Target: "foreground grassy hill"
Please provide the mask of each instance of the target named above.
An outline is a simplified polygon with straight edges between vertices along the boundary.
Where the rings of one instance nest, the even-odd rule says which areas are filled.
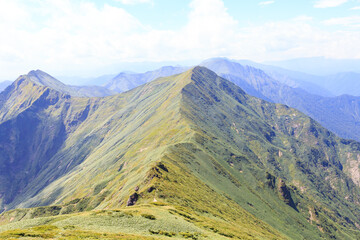
[[[205,68],[196,67],[184,73],[154,81],[122,94],[103,98],[76,98],[35,83],[27,78],[21,78],[0,95],[1,120],[0,125],[0,192],[2,209],[6,211],[0,217],[0,237],[37,239],[46,238],[70,239],[93,238],[113,239],[120,238],[137,239],[180,238],[205,239],[317,239],[330,238],[355,239],[360,237],[359,180],[358,157],[360,153],[360,143],[340,139],[300,112],[282,105],[269,103],[246,94],[238,87]]]

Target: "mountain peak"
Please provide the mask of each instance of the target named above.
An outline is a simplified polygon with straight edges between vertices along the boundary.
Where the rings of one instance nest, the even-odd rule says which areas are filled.
[[[53,77],[45,72],[40,70],[32,70],[26,75],[25,75],[29,80],[38,85],[45,86],[51,88],[55,90],[59,90],[65,87],[66,85]]]
[[[27,75],[45,75],[43,74],[49,75],[47,73],[39,69],[35,70],[31,70]]]
[[[19,76],[17,83],[19,81],[21,82],[25,80],[29,81],[34,84],[38,86],[47,87],[58,92],[72,96],[77,97],[100,97],[112,95],[115,93],[103,87],[97,86],[75,86],[67,85],[58,80],[47,73],[41,70],[32,70],[28,74]]]
[[[191,76],[192,76],[191,80],[196,81],[207,81],[211,80],[214,81],[217,77],[218,79],[218,75],[214,72],[207,68],[202,66],[195,66],[188,71],[191,72]]]

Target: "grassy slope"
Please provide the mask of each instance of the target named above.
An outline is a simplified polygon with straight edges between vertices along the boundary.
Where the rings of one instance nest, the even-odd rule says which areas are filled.
[[[188,163],[197,175],[220,193],[225,193],[247,210],[292,238],[300,238],[304,236],[313,239],[324,234],[328,237],[347,238],[351,234],[358,234],[348,228],[356,229],[359,220],[358,209],[359,190],[351,179],[358,174],[358,169],[354,168],[355,174],[351,174],[346,169],[349,164],[344,155],[354,151],[354,142],[347,142],[339,139],[312,120],[299,112],[282,105],[271,104],[246,95],[237,87],[207,71],[194,75],[195,81],[184,89],[184,110],[188,118],[192,120],[196,133],[193,139],[194,144],[190,147],[182,147],[181,152],[188,152],[187,160],[191,155],[193,160]],[[290,191],[297,210],[279,203],[287,202],[278,187],[283,182],[289,186],[285,187]],[[269,175],[275,176],[274,183],[270,184]],[[317,219],[311,217],[313,210],[319,215]],[[214,80],[204,84],[202,78]],[[209,160],[212,164],[212,168],[209,167]]]
[[[356,143],[339,139],[299,112],[281,105],[270,104],[247,95],[240,89],[203,68],[196,68],[183,74],[155,81],[123,94],[106,98],[86,100],[85,108],[90,107],[87,116],[68,132],[68,136],[62,147],[51,159],[48,164],[28,186],[26,191],[13,202],[14,207],[59,204],[55,207],[50,207],[16,210],[4,213],[1,218],[2,231],[16,228],[31,228],[27,230],[14,230],[39,233],[43,230],[30,227],[42,225],[56,226],[54,238],[61,234],[74,234],[74,230],[86,230],[111,233],[113,227],[126,234],[135,233],[145,236],[165,236],[173,231],[176,237],[182,238],[181,232],[193,230],[193,238],[241,238],[278,239],[288,237],[296,239],[309,238],[356,238],[359,234],[356,228],[359,223],[358,208],[359,190],[355,183],[357,170],[348,163],[356,161],[358,151]],[[119,209],[122,213],[135,208],[135,223],[139,219],[152,224],[134,230],[131,223],[127,228],[119,228],[125,223],[117,220],[101,224],[100,218],[93,218],[98,212],[75,213],[95,209]],[[78,109],[84,104],[82,99],[70,99],[71,116],[78,120],[81,115]],[[140,197],[136,207],[124,208],[127,198],[136,191],[134,187],[139,187],[138,193]],[[50,181],[49,185],[34,196],[32,190],[43,181]],[[82,160],[68,170],[63,168],[80,158]],[[156,220],[141,217],[141,214],[155,215]],[[160,222],[162,214],[170,217],[165,217],[167,225]],[[3,236],[12,237],[13,232],[4,232]],[[54,169],[58,169],[58,178],[54,180]],[[113,214],[112,210],[106,210],[100,214]],[[49,215],[56,215],[51,221],[47,221]],[[66,228],[69,221],[75,229]],[[174,221],[173,225],[168,222],[170,218]],[[57,225],[61,220],[66,223]],[[46,111],[52,112],[50,107]]]
[[[163,199],[171,210],[167,211],[178,216],[179,222],[173,226],[184,226],[184,219],[191,222],[192,228],[201,229],[194,233],[194,238],[204,232],[204,237],[217,239],[234,236],[253,238],[282,238],[280,234],[269,226],[245,211],[232,201],[214,192],[205,184],[187,172],[185,166],[171,166],[177,171],[172,174],[166,173],[161,174],[161,165],[169,146],[182,142],[189,141],[193,133],[187,122],[182,119],[180,108],[182,96],[179,92],[189,83],[193,73],[190,71],[174,78],[162,79],[144,86],[128,93],[95,101],[94,105],[86,120],[70,134],[63,148],[55,155],[50,164],[54,163],[57,155],[72,153],[65,156],[75,159],[81,153],[83,146],[82,138],[102,138],[100,144],[92,147],[90,152],[82,163],[74,168],[70,173],[56,180],[34,197],[22,204],[37,204],[66,203],[56,207],[9,211],[2,216],[2,224],[20,220],[20,226],[24,228],[39,225],[46,215],[54,215],[94,209],[111,209],[123,206],[129,195],[133,193],[136,186],[140,187],[139,193],[141,197],[139,203],[145,204],[153,202],[155,198]],[[171,206],[182,206],[181,202],[167,200],[160,189],[173,192],[175,198],[178,191],[187,191],[194,183],[198,187],[185,198],[198,203],[190,208],[188,204],[184,208]],[[149,233],[149,229],[145,229],[141,234],[159,235],[170,234],[165,231],[173,231],[180,237],[184,237],[179,233],[184,232],[187,228],[171,228],[169,224],[158,224],[160,229],[155,229],[153,234]],[[40,181],[47,178],[48,172],[59,167],[49,166],[29,185],[28,191]],[[176,181],[183,181],[181,187],[177,184],[169,183],[170,176]],[[14,227],[19,227],[18,223],[4,225],[4,230]],[[32,225],[25,224],[33,218],[40,220]],[[157,206],[154,211],[156,217],[163,207]],[[147,206],[140,206],[140,211],[147,213]],[[155,187],[155,191],[149,193],[148,190],[151,186]],[[78,100],[74,99],[71,106],[76,105]],[[10,231],[3,236],[12,236]],[[99,229],[89,229],[104,231],[104,227]],[[76,153],[70,149],[77,149]],[[32,229],[28,231],[37,231],[37,229]],[[212,209],[208,213],[206,209]],[[79,226],[82,230],[85,226]],[[25,193],[22,197],[27,198]]]

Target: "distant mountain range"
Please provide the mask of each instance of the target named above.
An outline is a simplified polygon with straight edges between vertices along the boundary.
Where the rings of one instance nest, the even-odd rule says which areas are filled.
[[[164,77],[172,75],[181,73],[190,68],[188,67],[181,67],[165,66],[156,70],[143,73],[122,72],[117,75],[112,79],[103,85],[108,89],[119,93],[124,92],[146,83],[151,81],[160,77]]]
[[[204,67],[194,67],[180,74],[160,78],[123,93],[101,98],[76,97],[69,94],[72,90],[40,72],[33,72],[21,76],[0,95],[0,208],[5,211],[0,217],[0,238],[9,239],[18,237],[64,239],[115,239],[119,238],[138,239],[248,239],[358,239],[360,235],[360,172],[359,167],[360,143],[339,138],[312,119],[290,107],[265,101],[247,94],[238,86]],[[265,97],[272,97],[282,92],[279,98],[286,99],[290,93],[301,96],[298,91],[274,80],[261,70],[228,61],[215,61],[202,63],[223,70],[233,82],[243,83]]]
[[[330,91],[336,95],[347,95],[360,96],[360,73],[350,72],[341,72],[343,73],[339,73],[321,78],[319,79],[317,83],[325,87]]]
[[[207,61],[213,61],[216,59],[219,61],[226,60],[239,63],[244,66],[251,66],[255,68],[260,69],[266,73],[270,77],[281,83],[293,88],[300,88],[312,94],[327,97],[332,97],[347,94],[347,95],[360,96],[360,88],[356,86],[360,85],[360,74],[353,72],[342,72],[334,74],[321,76],[293,70],[291,70],[280,67],[258,63],[246,60],[231,60],[223,58],[208,59]],[[137,73],[125,71],[120,73],[114,77],[110,79],[111,75],[108,75],[93,79],[92,83],[96,85],[101,85],[111,90],[118,92],[123,92],[160,77],[168,76],[183,72],[190,67],[175,67],[167,66],[152,71],[148,71],[144,73]],[[353,68],[338,68],[339,70],[344,69],[355,69]]]
[[[260,64],[244,60],[236,61],[223,58],[215,58],[204,61],[200,64],[214,71],[223,77],[230,80],[243,89],[250,95],[269,101],[277,103],[282,103],[298,109],[321,123],[321,124],[342,137],[360,140],[359,97],[351,96],[333,96],[338,94],[350,92],[356,94],[360,88],[356,87],[359,84],[357,80],[360,74],[352,73],[342,73],[331,76],[323,77],[288,70],[278,67]],[[39,83],[48,79],[52,82],[56,82],[55,86],[49,86],[73,96],[91,97],[94,96],[108,96],[120,92],[124,92],[151,81],[160,77],[165,77],[183,72],[190,67],[176,67],[166,66],[153,71],[149,71],[144,73],[122,72],[104,84],[104,87],[96,86],[71,86],[63,84],[47,74],[38,70],[30,72],[29,76]],[[110,76],[98,78],[103,82]],[[306,81],[310,80],[318,83],[318,85]],[[319,86],[326,86],[326,89]]]
[[[328,90],[326,84],[325,86],[322,84],[325,77],[294,71],[282,68],[269,65],[262,64],[246,60],[229,60],[229,61],[240,63],[242,65],[250,66],[259,69],[263,71],[269,76],[274,79],[293,88],[301,88],[306,91],[313,94],[328,97],[337,95],[332,91]],[[223,60],[227,60],[229,59],[225,59]]]

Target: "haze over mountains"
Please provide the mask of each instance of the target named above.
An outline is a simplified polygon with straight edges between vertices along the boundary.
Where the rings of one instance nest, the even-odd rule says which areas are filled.
[[[143,73],[122,72],[117,75],[112,79],[103,85],[107,88],[118,93],[127,91],[141,85],[160,77],[164,77],[180,73],[186,71],[189,67],[181,67],[165,66],[156,70]]]
[[[295,71],[303,72],[311,74],[323,76],[336,74],[340,72],[356,72],[360,73],[360,59],[333,59],[322,57],[310,57],[308,58],[298,58],[281,61],[269,61],[265,63],[276,66]]]
[[[255,68],[260,69],[273,79],[293,88],[301,88],[312,94],[328,97],[338,96],[346,94],[356,96],[360,96],[360,91],[358,87],[360,78],[360,71],[357,67],[356,60],[335,60],[319,58],[317,64],[314,58],[292,60],[288,62],[301,62],[314,68],[324,68],[332,70],[326,74],[316,73],[318,74],[310,74],[311,70],[305,68],[303,72],[299,71],[300,68],[290,67],[293,65],[289,65],[291,70],[281,67],[273,65],[263,64],[247,60],[231,60],[224,58],[213,58],[205,61],[221,60],[235,62],[239,63],[244,66],[251,66]],[[96,77],[87,78],[66,76],[58,77],[63,82],[70,83],[70,85],[97,86],[102,86],[117,93],[126,91],[140,85],[160,77],[180,73],[191,67],[171,66],[170,65],[142,73],[129,71],[124,71],[117,74],[109,74]],[[0,83],[0,91],[10,84],[10,81],[5,81]],[[143,63],[143,68],[150,68],[151,65],[157,66],[160,64]],[[273,64],[282,65],[276,63]]]
[[[244,66],[251,66],[262,70],[270,77],[293,88],[301,88],[312,94],[328,97],[339,96],[344,94],[356,96],[360,96],[360,88],[357,87],[360,77],[360,69],[358,69],[356,60],[335,60],[319,58],[316,63],[315,58],[291,60],[295,62],[301,61],[303,65],[308,65],[316,69],[318,68],[331,69],[331,72],[323,73],[319,72],[313,73],[310,69],[292,68],[286,68],[278,66],[269,64],[263,64],[247,60],[231,60],[224,58],[216,58],[208,60],[228,60],[233,62],[237,62]],[[118,92],[126,91],[142,84],[163,76],[167,76],[184,71],[190,67],[170,66],[164,66],[157,69],[142,73],[129,71],[123,71],[116,75],[110,74],[92,78],[66,77],[59,77],[63,81],[78,83],[75,85],[93,85],[104,86],[109,89]]]
[[[2,91],[7,87],[10,85],[11,85],[12,82],[10,81],[2,81],[4,82],[0,82],[0,91]]]
[[[1,206],[3,210],[26,207],[49,206],[9,211],[0,216],[0,237],[13,237],[17,234],[43,236],[42,229],[46,229],[53,238],[83,234],[105,238],[99,231],[111,234],[121,231],[124,236],[139,238],[172,236],[176,238],[217,239],[243,238],[248,239],[298,239],[307,238],[315,239],[330,238],[355,239],[359,237],[360,211],[360,184],[358,164],[360,152],[360,143],[339,138],[302,113],[284,105],[271,103],[248,95],[239,87],[204,67],[195,67],[183,73],[155,80],[121,94],[100,98],[74,97],[57,87],[58,81],[40,81],[31,73],[20,77],[0,95],[0,186]],[[252,83],[259,83],[261,71],[247,67],[244,76],[253,76]]]
[[[339,73],[322,78],[319,82],[320,85],[326,86],[328,90],[329,90],[337,95],[349,95],[360,96],[360,73],[350,72],[342,72],[340,73]]]

